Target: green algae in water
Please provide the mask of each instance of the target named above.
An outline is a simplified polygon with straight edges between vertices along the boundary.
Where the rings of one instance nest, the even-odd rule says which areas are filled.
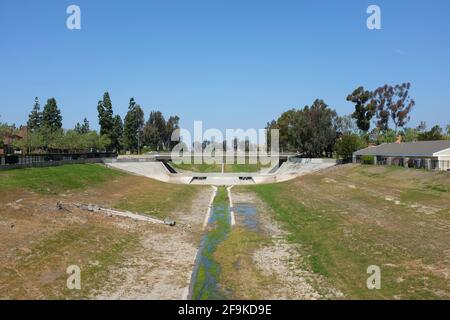
[[[220,287],[218,283],[220,272],[220,266],[213,258],[214,253],[220,243],[225,240],[231,229],[230,217],[226,189],[222,187],[219,189],[214,201],[209,222],[210,229],[208,233],[203,236],[201,248],[197,257],[196,265],[196,269],[193,276],[194,284],[191,295],[191,299],[196,300],[213,300],[226,299],[226,293]]]
[[[221,269],[219,264],[214,260],[213,256],[219,245],[226,240],[231,231],[231,227],[229,202],[226,189],[223,187],[220,187],[214,200],[208,227],[208,233],[203,236],[200,248],[197,257],[190,290],[190,298],[194,300],[220,300],[232,297],[232,293],[227,291],[219,285],[220,275]],[[256,208],[250,204],[237,204],[234,209],[236,215],[238,215],[242,224],[246,229],[256,231],[258,228],[256,216]],[[240,268],[236,265],[236,269]]]

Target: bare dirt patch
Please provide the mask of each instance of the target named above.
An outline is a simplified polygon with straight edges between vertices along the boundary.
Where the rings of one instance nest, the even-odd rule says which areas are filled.
[[[108,285],[92,296],[97,299],[185,299],[187,296],[190,278],[198,248],[199,241],[202,224],[208,206],[210,189],[206,188],[193,199],[190,211],[177,212],[173,214],[178,223],[176,227],[156,226],[142,230],[142,234],[138,245],[128,252],[123,262],[110,270],[110,275],[107,281]]]
[[[254,193],[246,192],[234,192],[233,196],[236,204],[241,203],[252,204],[257,208],[258,224],[263,238],[259,240],[259,245],[255,245],[249,255],[248,259],[241,259],[239,268],[235,276],[244,272],[239,290],[239,298],[280,299],[296,299],[305,300],[326,299],[340,297],[341,293],[334,289],[322,278],[309,270],[304,262],[302,248],[286,241],[288,235],[272,217],[270,210]],[[237,214],[237,225],[240,219]],[[251,266],[257,269],[252,271]],[[320,282],[320,291],[318,288]],[[255,283],[259,285],[251,285]]]

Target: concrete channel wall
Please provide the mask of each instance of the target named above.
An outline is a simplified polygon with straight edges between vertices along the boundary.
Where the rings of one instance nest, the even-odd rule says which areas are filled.
[[[276,170],[272,171],[245,173],[197,173],[186,171],[175,173],[160,161],[155,161],[148,157],[146,158],[141,158],[110,160],[105,163],[107,166],[139,175],[165,182],[179,184],[189,184],[212,185],[218,186],[223,185],[227,186],[251,184],[267,184],[281,182],[293,179],[299,176],[327,168],[336,165],[338,161],[331,159],[302,159],[294,161],[290,160],[284,163]]]

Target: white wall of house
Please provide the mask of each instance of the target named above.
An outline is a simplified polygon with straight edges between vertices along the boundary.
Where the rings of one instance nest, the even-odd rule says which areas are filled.
[[[443,170],[450,170],[450,156],[439,156],[440,165],[440,169]]]
[[[446,170],[444,171],[450,170],[450,149],[447,149],[436,153],[435,154],[440,162],[440,170]]]
[[[420,160],[424,162],[418,162],[418,167],[424,167],[429,169],[450,171],[450,148],[435,153],[428,156],[394,156],[384,156],[378,155],[380,162],[379,164],[387,164],[385,165],[398,164],[400,159],[402,159],[405,165],[410,159],[415,160]],[[354,163],[358,162],[357,159],[363,157],[354,155],[353,158]],[[382,161],[383,157],[386,161]]]

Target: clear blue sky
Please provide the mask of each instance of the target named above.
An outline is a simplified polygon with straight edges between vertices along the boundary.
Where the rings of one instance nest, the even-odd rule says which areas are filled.
[[[98,128],[96,106],[104,91],[110,91],[115,113],[125,116],[130,96],[134,97],[148,115],[151,110],[159,109],[165,114],[179,114],[184,127],[190,129],[194,120],[203,120],[206,127],[229,128],[260,128],[288,108],[301,107],[321,97],[341,115],[353,112],[353,106],[345,101],[345,96],[360,84],[372,90],[380,85],[410,81],[413,86],[411,93],[417,104],[412,115],[412,126],[422,120],[443,126],[450,121],[450,1],[363,0],[327,1],[298,0],[292,1],[147,0],[143,1],[57,0],[0,0],[0,120],[23,125],[37,95],[43,105],[48,97],[56,97],[64,118],[64,127],[69,128],[86,116],[94,128]],[[378,4],[382,10],[382,31],[369,31],[366,27],[366,9],[369,4]],[[82,29],[71,31],[66,28],[66,7],[71,4],[80,5],[82,14]]]

